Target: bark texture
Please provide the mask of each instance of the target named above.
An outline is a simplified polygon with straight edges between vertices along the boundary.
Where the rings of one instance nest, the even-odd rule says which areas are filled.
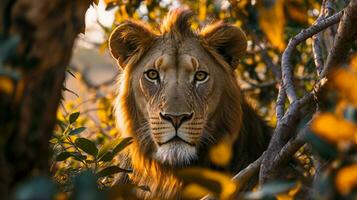
[[[84,29],[84,15],[91,1],[87,0],[17,0],[9,1],[5,0],[0,7],[1,35],[5,38],[20,38],[19,42],[16,46],[16,55],[5,62],[1,68],[9,74],[14,74],[18,76],[12,77],[0,73],[1,80],[7,83],[8,87],[0,87],[0,194],[10,194],[13,188],[19,183],[34,175],[48,175],[49,168],[50,150],[48,141],[52,135],[56,119],[56,112],[61,98],[61,94],[67,66],[70,59],[74,41],[80,31]]]

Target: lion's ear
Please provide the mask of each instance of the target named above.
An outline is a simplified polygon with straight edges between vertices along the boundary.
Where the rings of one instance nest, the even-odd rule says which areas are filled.
[[[205,27],[200,33],[200,34],[208,44],[211,47],[217,51],[217,53],[221,55],[230,66],[234,69],[238,66],[239,61],[246,51],[247,45],[247,40],[244,32],[239,28],[235,26],[219,22],[218,23],[212,24]]]
[[[109,38],[109,47],[111,54],[114,58],[118,60],[119,65],[124,68],[132,56],[136,55],[138,53],[142,53],[151,46],[154,40],[155,36],[153,32],[143,24],[137,22],[131,21],[127,21],[114,29]]]

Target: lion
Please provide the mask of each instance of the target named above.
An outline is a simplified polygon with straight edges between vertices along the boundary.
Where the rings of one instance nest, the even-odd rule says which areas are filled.
[[[132,168],[133,172],[130,176],[130,181],[137,185],[147,185],[151,191],[143,191],[141,195],[145,198],[171,199],[180,197],[180,188],[182,184],[174,175],[175,170],[191,166],[204,167],[228,173],[233,175],[259,157],[267,147],[270,137],[271,129],[252,108],[244,98],[239,86],[235,72],[240,60],[247,48],[247,40],[243,31],[238,27],[222,22],[218,22],[210,24],[198,31],[192,30],[190,20],[193,14],[190,10],[182,9],[176,9],[169,12],[158,30],[153,30],[143,23],[129,20],[121,24],[113,30],[109,39],[109,47],[111,54],[123,71],[119,80],[119,87],[115,108],[117,123],[122,137],[133,137],[133,142],[130,146],[126,157],[123,166]],[[218,166],[211,162],[209,155],[209,148],[226,140],[233,154],[227,166]]]

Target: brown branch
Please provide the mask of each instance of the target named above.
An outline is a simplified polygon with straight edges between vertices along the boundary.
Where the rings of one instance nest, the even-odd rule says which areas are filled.
[[[238,183],[240,186],[241,187],[237,190],[240,191],[240,190],[244,184],[245,184],[259,171],[261,163],[262,163],[263,157],[265,153],[265,151],[259,158],[250,164],[244,169],[242,170],[232,178],[232,180],[238,182]]]
[[[329,54],[327,58],[326,64],[322,73],[322,77],[326,76],[329,71],[346,61],[348,55],[353,43],[357,38],[357,27],[356,23],[357,19],[357,0],[351,0],[348,6],[344,9],[344,13],[338,27],[337,34],[334,40],[334,45]]]
[[[284,162],[295,152],[304,144],[302,140],[308,129],[309,123],[300,131],[296,137],[295,136],[296,127],[302,118],[307,116],[315,111],[317,107],[315,103],[318,95],[326,83],[326,79],[320,79],[315,85],[313,91],[307,94],[302,98],[292,103],[288,109],[284,116],[279,123],[278,123],[262,161],[259,178],[259,181],[261,185],[272,179],[277,175],[278,171]],[[296,139],[290,139],[294,137]]]
[[[284,114],[285,108],[286,95],[285,90],[284,91],[282,80],[279,87],[279,89],[276,105],[276,115],[278,122],[278,124],[281,120]]]
[[[285,91],[290,102],[291,103],[297,100],[297,97],[295,89],[293,83],[293,67],[290,61],[292,57],[294,51],[297,45],[316,34],[321,31],[332,25],[337,23],[340,19],[343,13],[341,10],[340,12],[328,18],[324,19],[308,28],[303,30],[298,34],[295,37],[291,38],[286,49],[285,50],[282,57],[282,78]]]
[[[275,168],[276,171],[280,168],[278,167],[283,165],[283,164],[288,162],[293,156],[305,143],[304,139],[309,131],[311,120],[305,125],[305,127],[304,128],[300,130],[295,138],[291,138],[281,150],[275,158],[273,162],[274,166],[270,167],[273,169]]]
[[[291,137],[293,137],[295,133],[294,129],[301,118],[305,115],[309,113],[309,110],[315,108],[314,99],[314,94],[313,92],[306,95],[302,99],[298,100],[294,87],[293,80],[293,67],[290,61],[293,53],[297,45],[328,27],[338,22],[342,15],[342,11],[332,16],[317,22],[310,27],[302,31],[290,40],[287,47],[284,52],[282,58],[282,79],[283,83],[279,90],[279,92],[277,100],[276,111],[278,122],[266,154],[263,159],[263,163],[260,172],[260,183],[262,184],[274,177],[277,169],[280,168],[274,164],[274,160],[281,150]],[[291,104],[284,116],[284,105],[286,96],[287,96]],[[308,109],[301,109],[305,107]]]
[[[319,32],[312,37],[312,48],[314,60],[315,65],[318,76],[320,76],[321,72],[323,68],[324,63],[323,56],[322,42],[323,32]],[[322,22],[321,21],[321,20],[327,17],[329,17],[327,14],[328,9],[327,11],[326,7],[328,3],[332,3],[331,2],[327,0],[323,0],[319,15],[316,21],[316,23]]]
[[[323,52],[323,46],[324,46],[322,42],[323,38],[323,30],[312,37],[312,46],[314,61],[316,68],[317,75],[320,77],[322,71],[324,67]],[[319,16],[316,21],[316,23],[320,22],[324,19],[330,17],[335,11],[333,7],[332,2],[331,0],[323,0]]]
[[[322,51],[323,53],[321,40],[322,36],[322,33],[319,33],[313,36],[313,38],[312,48],[313,52],[314,61],[316,68],[316,70],[319,77],[321,73],[323,68],[324,63],[323,58]]]
[[[238,185],[236,190],[237,194],[235,195],[239,196],[239,194],[242,190],[244,188],[243,186],[249,182],[253,176],[257,175],[259,171],[262,161],[262,160],[265,153],[264,151],[263,153],[260,157],[250,164],[245,168],[235,175],[231,180],[237,182]],[[201,200],[214,200],[215,198],[210,195],[206,195],[205,197],[201,198]]]
[[[295,135],[295,130],[298,123],[301,119],[303,117],[310,113],[315,107],[314,98],[314,93],[308,93],[307,95],[291,104],[286,113],[279,123],[278,123],[270,142],[268,148],[264,157],[262,163],[260,171],[260,179],[259,181],[261,185],[266,182],[276,175],[276,170],[278,169],[273,169],[274,164],[274,160],[288,140]]]

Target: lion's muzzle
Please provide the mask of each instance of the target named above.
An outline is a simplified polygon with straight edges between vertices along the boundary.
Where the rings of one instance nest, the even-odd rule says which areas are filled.
[[[193,116],[193,113],[191,113],[187,114],[187,113],[175,115],[176,114],[168,114],[160,112],[160,116],[162,119],[171,123],[175,129],[177,131],[180,126],[185,122],[191,120]]]

